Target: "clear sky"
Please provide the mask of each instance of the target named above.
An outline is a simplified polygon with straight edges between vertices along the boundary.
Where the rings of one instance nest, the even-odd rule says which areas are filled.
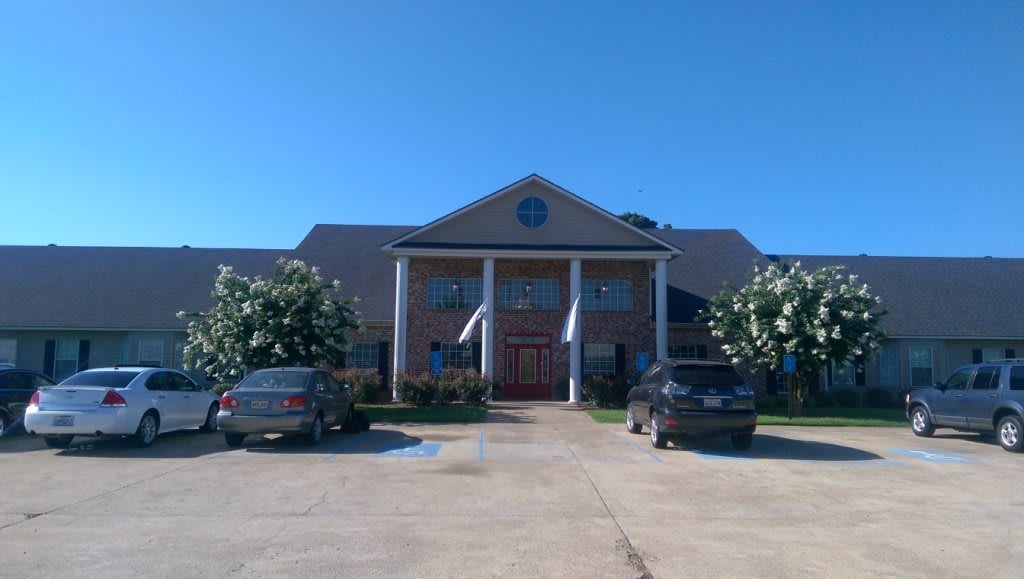
[[[420,1],[0,1],[0,244],[291,248],[317,223],[424,224],[534,172],[614,213],[636,211],[677,228],[737,228],[766,253],[979,256],[1024,257],[1024,2],[1019,0],[794,2]]]

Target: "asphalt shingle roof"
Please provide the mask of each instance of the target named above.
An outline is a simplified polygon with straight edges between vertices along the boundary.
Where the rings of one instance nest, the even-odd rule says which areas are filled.
[[[1024,259],[981,258],[843,256],[786,255],[777,257],[789,263],[800,261],[804,269],[816,269],[830,265],[845,265],[848,273],[859,275],[859,281],[869,285],[873,294],[880,296],[889,315],[883,318],[883,328],[892,336],[977,337],[1024,337]]]
[[[173,329],[186,327],[188,322],[175,318],[178,311],[206,311],[213,305],[211,290],[220,264],[231,265],[241,275],[270,275],[279,256],[290,256],[292,250],[237,249],[0,246],[0,327],[98,328],[109,329]]]

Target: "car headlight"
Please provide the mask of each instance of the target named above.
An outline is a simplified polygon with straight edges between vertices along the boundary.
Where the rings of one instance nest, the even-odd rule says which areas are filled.
[[[676,402],[676,397],[682,398],[687,396],[691,389],[691,385],[678,385],[671,383],[665,387],[665,391],[670,401]]]

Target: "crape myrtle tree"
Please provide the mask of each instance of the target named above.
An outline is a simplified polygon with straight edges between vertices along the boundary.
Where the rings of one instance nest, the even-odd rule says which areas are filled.
[[[310,268],[303,261],[278,259],[271,279],[241,277],[230,266],[220,265],[212,294],[216,302],[209,312],[178,312],[178,318],[191,318],[188,328],[189,339],[183,352],[186,368],[200,368],[219,379],[231,376],[242,376],[245,371],[274,366],[305,366],[340,365],[344,358],[347,331],[358,327],[352,300],[338,297],[339,281],[324,283],[316,267]]]
[[[824,365],[835,362],[852,362],[858,356],[866,356],[879,347],[878,341],[885,336],[878,326],[879,319],[887,312],[878,309],[881,300],[871,294],[868,284],[858,284],[856,275],[843,275],[841,266],[830,266],[808,273],[797,262],[790,266],[773,263],[763,270],[755,265],[751,281],[741,289],[726,289],[709,300],[708,309],[701,312],[701,318],[707,320],[713,336],[724,339],[723,351],[734,363],[777,371],[782,368],[784,355],[791,354],[797,358],[796,386],[789,389],[789,416],[799,415],[803,398],[803,391]]]

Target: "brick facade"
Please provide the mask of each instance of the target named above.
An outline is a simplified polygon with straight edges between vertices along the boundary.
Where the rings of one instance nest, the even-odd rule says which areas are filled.
[[[495,259],[495,301],[502,282],[509,279],[558,279],[559,310],[507,310],[496,307],[494,313],[494,349],[493,366],[496,380],[504,381],[506,337],[512,335],[549,336],[551,341],[551,384],[569,377],[569,345],[560,343],[561,330],[569,308],[569,260],[529,260]],[[449,310],[428,309],[427,304],[427,279],[432,278],[483,278],[483,259],[411,258],[409,270],[406,359],[406,369],[413,372],[429,370],[430,342],[455,342],[472,313],[471,309]],[[650,264],[644,261],[582,260],[582,280],[624,279],[631,281],[633,294],[633,310],[625,312],[586,311],[582,313],[582,343],[625,344],[626,368],[631,370],[637,352],[647,352],[652,360],[655,356],[655,332],[650,313]],[[473,341],[480,341],[480,327],[474,331]]]

